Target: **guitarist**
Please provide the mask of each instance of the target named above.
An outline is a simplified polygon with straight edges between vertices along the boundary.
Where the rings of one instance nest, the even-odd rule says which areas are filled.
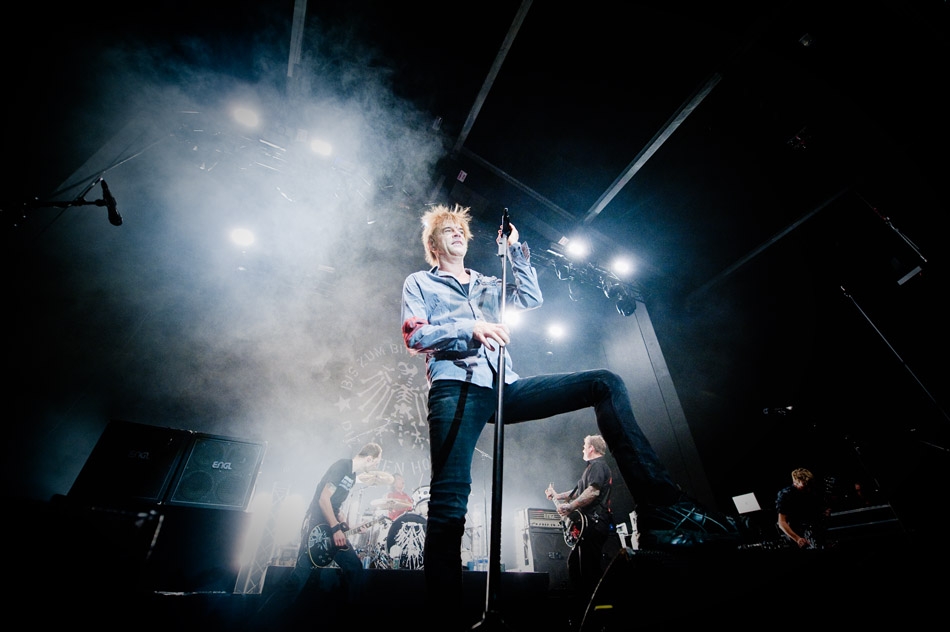
[[[792,484],[780,490],[777,495],[776,506],[778,517],[777,525],[781,532],[800,549],[810,549],[823,548],[824,524],[830,512],[830,506],[826,502],[822,493],[814,482],[814,474],[806,468],[797,468],[791,472]]]
[[[585,526],[568,559],[569,578],[584,602],[591,596],[606,567],[604,546],[613,528],[613,522],[609,502],[612,480],[612,474],[604,456],[608,450],[602,435],[588,435],[583,441],[583,458],[588,464],[572,491],[557,493],[551,485],[545,491],[546,497],[555,502],[559,516],[566,517],[577,511],[583,515]]]
[[[340,567],[344,583],[348,586],[350,603],[357,604],[362,584],[362,563],[353,547],[349,545],[345,533],[348,528],[341,508],[357,480],[357,474],[377,469],[381,459],[382,447],[375,443],[368,443],[351,459],[340,459],[330,466],[317,486],[314,496],[304,518],[297,567],[309,570],[314,567],[309,550],[309,537],[314,527],[319,526],[324,531],[332,534],[332,545],[328,543],[333,560]]]
[[[356,482],[357,473],[375,469],[381,461],[382,448],[376,443],[365,444],[354,458],[337,460],[326,472],[317,487],[312,501],[303,519],[298,557],[295,567],[264,601],[252,620],[251,629],[283,630],[295,628],[300,622],[312,618],[313,606],[307,598],[305,588],[315,567],[311,560],[309,550],[309,534],[316,525],[326,526],[333,532],[333,544],[339,548],[335,549],[333,559],[339,565],[346,590],[346,606],[359,606],[362,594],[364,576],[361,562],[355,551],[348,546],[344,533],[346,527],[341,507]],[[333,614],[321,612],[321,616],[332,618]]]

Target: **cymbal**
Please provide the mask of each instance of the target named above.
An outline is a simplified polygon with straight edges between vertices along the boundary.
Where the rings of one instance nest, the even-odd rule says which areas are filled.
[[[371,501],[370,504],[375,507],[384,507],[390,510],[397,509],[407,509],[412,507],[412,504],[402,500],[389,498],[380,498]]]
[[[385,484],[388,485],[393,483],[394,479],[393,475],[384,471],[369,471],[357,475],[357,481],[368,486],[373,486],[381,484]]]

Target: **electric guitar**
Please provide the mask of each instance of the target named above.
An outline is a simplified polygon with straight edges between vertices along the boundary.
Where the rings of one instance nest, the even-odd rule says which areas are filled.
[[[565,516],[561,517],[562,528],[564,540],[568,547],[573,549],[580,539],[586,526],[586,516],[579,510],[576,509]],[[551,499],[555,507],[558,507],[559,501],[555,499]]]
[[[316,567],[324,567],[329,565],[338,551],[349,549],[348,544],[340,548],[334,544],[332,531],[328,524],[318,524],[310,532],[308,538],[308,554],[311,561]],[[344,531],[344,535],[348,539],[350,535],[360,531],[386,519],[386,516],[380,516],[372,520],[351,529]]]

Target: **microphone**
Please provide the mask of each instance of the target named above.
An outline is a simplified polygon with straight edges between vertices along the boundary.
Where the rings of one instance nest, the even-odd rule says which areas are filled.
[[[498,257],[506,257],[507,249],[508,238],[511,233],[510,216],[509,218],[508,208],[506,207],[503,212],[502,221],[501,239],[497,241],[498,247]]]
[[[100,179],[100,183],[102,187],[104,200],[107,207],[109,222],[115,226],[120,226],[124,222],[121,216],[117,211],[117,202],[111,193],[105,180]]]

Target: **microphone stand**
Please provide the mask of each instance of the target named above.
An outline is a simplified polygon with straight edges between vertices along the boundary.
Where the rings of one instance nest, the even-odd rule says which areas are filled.
[[[950,415],[945,411],[937,400],[928,390],[906,362],[894,348],[887,339],[846,288],[839,286],[845,298],[849,299],[861,314],[891,351],[900,363],[907,371],[939,412],[945,419],[950,420]]]
[[[109,189],[107,184],[102,177],[98,177],[96,180],[89,184],[77,198],[72,200],[52,201],[45,201],[35,200],[29,203],[24,204],[24,209],[51,208],[60,208],[65,209],[76,206],[90,206],[107,207],[109,223],[115,226],[120,226],[123,221],[121,216],[116,209],[117,204]],[[97,184],[101,184],[103,192],[103,199],[95,200],[86,200],[85,197]]]
[[[489,527],[489,516],[491,515],[489,507],[489,499],[487,491],[487,475],[482,484],[482,505],[482,525],[475,530],[481,530],[481,534],[479,537],[479,546],[478,555],[480,560],[484,557],[486,567],[489,554],[488,535],[487,531]],[[493,461],[492,456],[476,447],[475,452],[479,454],[485,459],[489,461]]]
[[[486,605],[482,620],[473,626],[473,630],[497,629],[506,630],[510,629],[504,622],[497,609],[498,599],[498,587],[500,580],[502,492],[503,480],[503,439],[504,435],[503,412],[503,401],[505,381],[505,346],[499,344],[498,357],[497,383],[496,387],[497,397],[495,420],[492,497],[491,515],[490,545],[486,586]],[[508,239],[511,232],[508,209],[504,208],[501,240],[498,246],[498,255],[501,260],[501,290],[500,322],[504,323],[506,308]]]

